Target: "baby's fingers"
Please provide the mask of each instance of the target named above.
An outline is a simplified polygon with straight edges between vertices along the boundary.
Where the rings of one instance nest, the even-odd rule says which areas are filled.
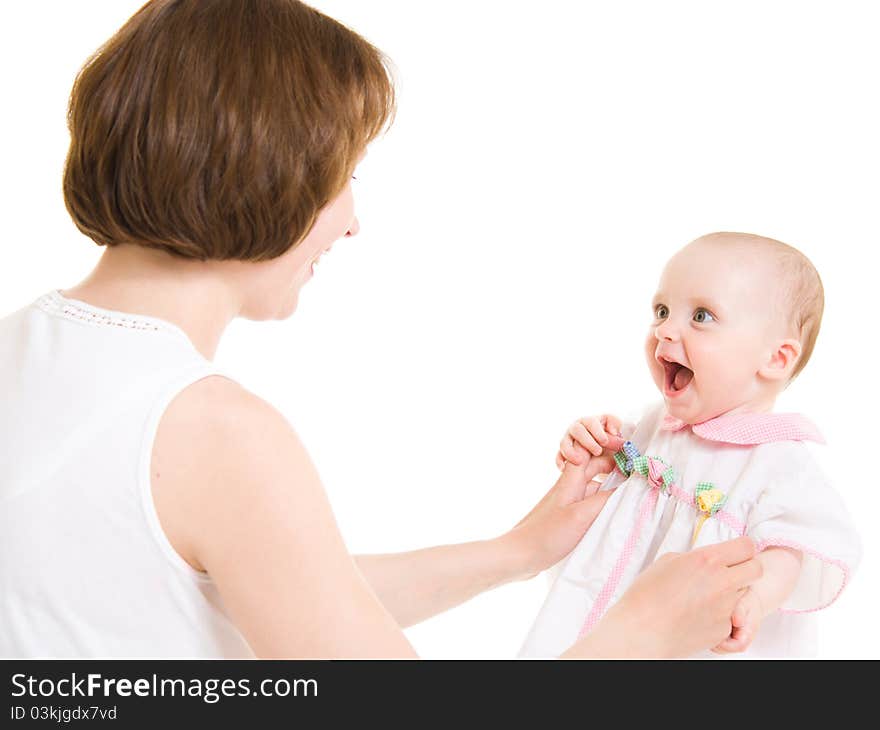
[[[622,447],[624,440],[621,436],[622,428],[622,421],[615,416],[609,414],[602,417],[605,427],[605,429],[609,436],[608,441],[605,445],[606,450],[617,451]]]
[[[739,642],[731,636],[729,636],[711,650],[713,653],[720,654],[724,654],[735,653],[742,650],[739,646]]]
[[[563,460],[579,466],[585,463],[590,457],[589,453],[567,433],[560,443],[560,452]]]
[[[744,651],[750,645],[752,638],[752,633],[750,627],[738,627],[734,626],[730,636],[719,644],[713,651],[717,653],[736,653]]]
[[[622,421],[614,415],[607,414],[602,417],[604,421],[605,430],[611,435],[616,436],[621,436]]]
[[[731,640],[728,638],[723,642],[716,646],[711,649],[712,653],[719,654],[727,654],[732,652],[725,645]]]
[[[569,429],[569,434],[572,439],[593,455],[598,457],[602,453],[604,444],[608,439],[607,435],[596,417],[575,422]]]
[[[580,422],[595,441],[600,446],[604,449],[613,452],[618,450],[622,447],[624,440],[620,435],[622,426],[622,422],[614,416],[608,415],[604,415],[597,417],[589,417],[581,419]],[[594,451],[586,444],[583,445],[591,451]]]

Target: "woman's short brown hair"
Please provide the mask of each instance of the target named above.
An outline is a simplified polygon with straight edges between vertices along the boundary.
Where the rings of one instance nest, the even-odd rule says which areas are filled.
[[[86,61],[76,78],[69,101],[68,119],[71,141],[63,175],[63,200],[78,229],[102,246],[130,243],[156,248],[187,259],[261,261],[278,257],[306,236],[321,209],[343,190],[360,156],[395,115],[394,87],[387,56],[355,32],[298,0],[150,0]]]

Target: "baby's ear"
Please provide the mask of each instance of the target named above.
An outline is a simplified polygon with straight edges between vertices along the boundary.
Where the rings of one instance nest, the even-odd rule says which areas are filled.
[[[777,342],[764,366],[759,369],[758,374],[769,380],[788,380],[801,354],[802,349],[800,341],[795,339],[786,339]]]

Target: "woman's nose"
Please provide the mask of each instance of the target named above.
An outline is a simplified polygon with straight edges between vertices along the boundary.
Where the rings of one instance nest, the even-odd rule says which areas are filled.
[[[360,229],[359,222],[356,216],[353,218],[348,230],[344,236],[349,237],[357,235]]]

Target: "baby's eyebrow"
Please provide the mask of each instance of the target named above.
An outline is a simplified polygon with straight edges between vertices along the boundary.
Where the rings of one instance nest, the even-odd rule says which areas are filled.
[[[719,309],[718,303],[706,296],[698,296],[690,299],[691,305],[695,307],[702,307],[714,311]]]

